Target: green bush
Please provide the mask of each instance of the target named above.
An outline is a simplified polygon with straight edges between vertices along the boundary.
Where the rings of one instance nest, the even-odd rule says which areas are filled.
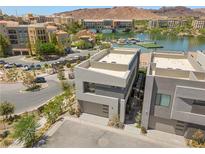
[[[79,49],[86,49],[93,48],[93,44],[90,42],[83,40],[81,40],[77,42],[73,45],[75,46]]]

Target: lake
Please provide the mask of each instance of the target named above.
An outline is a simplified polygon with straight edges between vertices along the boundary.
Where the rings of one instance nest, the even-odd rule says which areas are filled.
[[[139,33],[127,33],[125,34],[104,34],[104,36],[108,39],[124,38],[133,37],[137,38],[142,41],[154,41],[158,44],[163,46],[165,48],[157,49],[155,50],[159,51],[161,50],[166,51],[185,51],[183,52],[201,50],[205,50],[205,37],[183,37],[173,36],[169,36],[158,34]],[[148,49],[135,45],[123,45],[113,44],[113,47],[117,47],[134,48],[141,48],[143,52],[149,52],[156,49]]]

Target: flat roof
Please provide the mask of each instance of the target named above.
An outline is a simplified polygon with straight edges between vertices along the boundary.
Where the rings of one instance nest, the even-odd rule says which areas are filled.
[[[126,54],[114,53],[110,53],[108,54],[98,61],[101,62],[108,63],[123,64],[129,64],[129,63],[133,57],[135,55],[133,54]]]
[[[118,71],[106,69],[98,68],[89,67],[88,69],[93,71],[96,72],[102,73],[105,74],[114,76],[119,77],[124,77],[127,71]]]
[[[154,57],[153,62],[156,63],[156,67],[159,68],[171,69],[175,69],[189,71],[195,71],[195,70],[188,60],[189,59],[179,58],[172,58],[158,57]]]

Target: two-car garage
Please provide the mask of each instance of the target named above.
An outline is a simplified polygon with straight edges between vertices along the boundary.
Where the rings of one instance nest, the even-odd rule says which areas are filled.
[[[88,102],[86,101],[80,101],[80,104],[82,112],[92,114],[99,116],[105,117],[108,118],[109,116],[109,106],[107,105],[100,104]]]

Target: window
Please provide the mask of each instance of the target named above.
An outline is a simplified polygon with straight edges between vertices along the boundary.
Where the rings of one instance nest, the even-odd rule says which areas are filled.
[[[95,92],[95,85],[96,84],[92,83],[85,82],[84,85],[84,92],[96,93]]]
[[[167,107],[168,107],[170,103],[171,97],[170,95],[162,94],[157,94],[156,101],[156,105]]]

